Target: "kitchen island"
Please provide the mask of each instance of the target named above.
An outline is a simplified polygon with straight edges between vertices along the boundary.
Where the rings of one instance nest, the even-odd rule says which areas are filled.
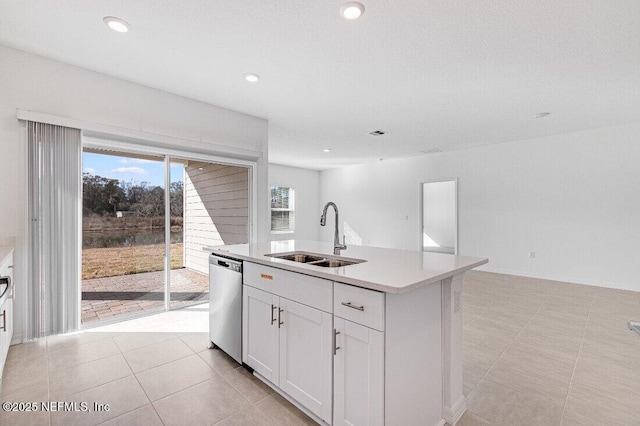
[[[215,255],[244,261],[243,273],[242,340],[243,362],[254,370],[254,374],[285,396],[321,424],[346,425],[424,425],[433,426],[456,423],[466,410],[462,382],[462,282],[465,271],[487,263],[487,259],[457,256],[445,254],[358,246],[351,246],[340,256],[331,255],[333,246],[325,242],[289,240],[276,242],[209,247],[204,249]],[[330,267],[345,261],[347,266]]]

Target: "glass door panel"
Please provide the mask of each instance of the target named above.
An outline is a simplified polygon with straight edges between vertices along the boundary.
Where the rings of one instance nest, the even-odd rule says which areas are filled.
[[[119,152],[85,149],[83,153],[82,309],[81,318],[83,324],[99,321],[114,320],[144,312],[165,309],[165,166],[164,157],[135,155]]]

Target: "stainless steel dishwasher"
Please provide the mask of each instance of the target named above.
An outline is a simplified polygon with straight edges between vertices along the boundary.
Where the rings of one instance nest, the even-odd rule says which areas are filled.
[[[209,271],[210,310],[209,319],[209,334],[213,347],[218,347],[242,365],[242,261],[222,257],[210,254]]]

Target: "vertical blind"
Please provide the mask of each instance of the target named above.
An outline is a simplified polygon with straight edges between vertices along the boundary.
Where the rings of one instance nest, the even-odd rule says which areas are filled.
[[[75,331],[79,329],[80,279],[80,235],[81,163],[81,130],[28,121],[27,126],[28,160],[28,204],[29,272],[26,290],[27,307],[26,336],[27,340],[50,335]]]

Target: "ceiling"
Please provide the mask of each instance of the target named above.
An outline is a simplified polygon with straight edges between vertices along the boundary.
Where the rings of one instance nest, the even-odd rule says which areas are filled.
[[[421,152],[435,148],[445,151],[619,124],[640,121],[640,3],[636,0],[498,0],[488,1],[466,0],[361,0],[367,9],[360,19],[348,22],[338,15],[342,0],[190,0],[174,1],[0,0],[0,43],[199,100],[268,119],[270,162],[319,169],[385,159],[425,155]],[[110,14],[130,22],[132,29],[127,35],[109,31],[101,19]],[[253,85],[241,78],[248,72],[260,74],[261,80]],[[380,128],[389,134],[376,137],[367,134]],[[552,115],[537,120],[534,115],[548,110]]]

